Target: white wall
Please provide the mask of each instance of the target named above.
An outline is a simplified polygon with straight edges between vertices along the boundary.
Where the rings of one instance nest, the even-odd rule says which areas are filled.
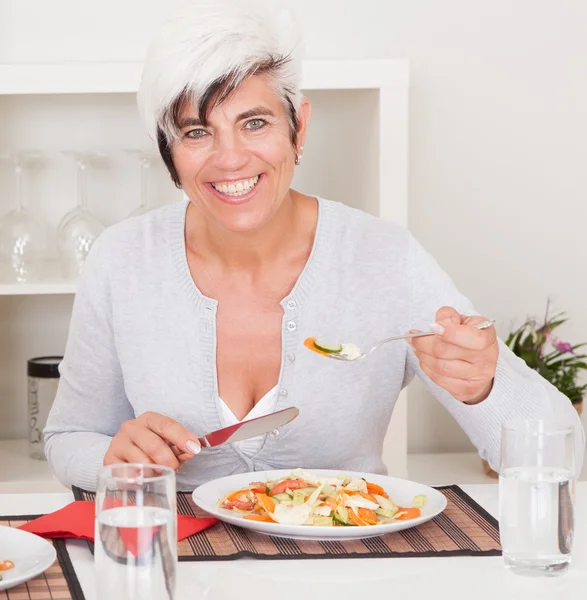
[[[567,310],[572,322],[563,332],[574,342],[587,340],[587,312],[583,310],[587,293],[587,245],[584,238],[587,219],[587,35],[587,3],[582,0],[360,0],[296,0],[295,4],[305,16],[308,56],[314,58],[375,58],[398,57],[410,59],[412,76],[410,138],[410,228],[453,277],[482,313],[497,319],[502,334],[512,322],[531,314],[541,314],[548,295],[557,309]],[[103,0],[92,5],[78,0],[0,0],[0,62],[35,62],[67,60],[141,59],[151,30],[165,12],[178,1],[162,3],[155,0]],[[410,449],[415,451],[462,450],[470,448],[468,441],[447,415],[417,384],[410,395]]]

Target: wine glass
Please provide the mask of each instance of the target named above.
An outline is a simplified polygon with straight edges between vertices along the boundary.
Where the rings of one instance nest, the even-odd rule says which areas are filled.
[[[93,244],[104,229],[104,225],[87,209],[88,197],[88,171],[91,161],[104,156],[98,153],[62,152],[66,155],[74,158],[77,168],[77,206],[66,214],[62,219],[57,228],[57,237],[63,272],[65,277],[69,279],[75,279],[80,273],[86,258]]]
[[[127,218],[142,215],[150,211],[149,204],[151,189],[153,165],[153,161],[158,157],[155,153],[149,151],[137,150],[126,150],[127,153],[138,158],[140,162],[141,171],[140,184],[140,205],[130,213]]]
[[[45,226],[37,219],[33,215],[26,205],[25,196],[23,189],[23,175],[26,167],[39,158],[40,154],[33,152],[21,152],[2,155],[2,159],[10,160],[13,164],[16,187],[16,208],[7,213],[0,222],[0,260],[9,279],[21,283],[27,283],[39,279],[42,269],[42,264],[45,258],[47,235]]]

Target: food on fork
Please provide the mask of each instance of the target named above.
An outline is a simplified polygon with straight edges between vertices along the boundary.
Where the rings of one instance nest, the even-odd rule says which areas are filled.
[[[369,526],[387,524],[419,517],[426,500],[424,495],[414,496],[411,507],[401,507],[382,487],[363,478],[355,478],[342,474],[335,477],[317,477],[301,469],[297,469],[288,476],[280,479],[263,482],[252,482],[248,487],[229,493],[219,501],[219,507],[230,510],[244,515],[244,519],[263,522],[293,525],[328,526]]]
[[[361,350],[356,345],[351,343],[337,344],[326,343],[319,341],[313,337],[311,337],[304,340],[304,346],[315,352],[326,356],[331,355],[339,355],[351,360],[361,355]]]

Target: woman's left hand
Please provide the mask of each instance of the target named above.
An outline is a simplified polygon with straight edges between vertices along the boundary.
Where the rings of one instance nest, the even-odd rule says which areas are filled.
[[[409,340],[422,369],[433,382],[448,392],[456,399],[467,404],[476,404],[486,399],[491,391],[496,370],[499,351],[495,327],[480,330],[472,326],[488,319],[481,316],[462,316],[452,307],[443,307],[436,313],[436,322],[431,328],[437,335],[427,337],[413,338]]]

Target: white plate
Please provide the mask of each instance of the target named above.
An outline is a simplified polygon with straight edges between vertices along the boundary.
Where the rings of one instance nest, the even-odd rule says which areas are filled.
[[[208,482],[198,487],[192,494],[194,502],[201,508],[222,521],[264,534],[298,539],[345,540],[373,537],[413,527],[428,521],[443,511],[447,504],[445,496],[437,490],[416,482],[374,474],[329,470],[307,470],[318,477],[323,476],[333,477],[342,474],[357,478],[361,477],[384,488],[388,494],[402,506],[411,507],[414,496],[424,494],[427,499],[419,518],[388,524],[369,526],[338,527],[287,525],[246,520],[242,514],[218,507],[218,501],[230,492],[246,487],[252,482],[277,479],[288,476],[294,469],[288,470],[264,471],[233,475]]]
[[[0,591],[8,589],[33,578],[47,570],[56,561],[56,552],[53,544],[38,536],[15,528],[0,526],[0,560],[11,560],[16,566],[12,569],[0,572],[3,578],[0,582]]]

